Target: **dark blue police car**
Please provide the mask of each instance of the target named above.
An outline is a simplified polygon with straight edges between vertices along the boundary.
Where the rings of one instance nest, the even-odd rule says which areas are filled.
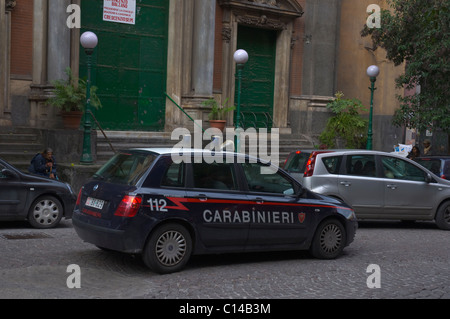
[[[190,150],[183,153],[172,149],[133,149],[119,152],[106,163],[80,191],[72,218],[74,227],[80,238],[101,248],[135,254],[141,254],[146,265],[156,272],[163,273],[175,272],[183,268],[192,254],[224,253],[275,250],[310,250],[313,256],[326,259],[336,258],[353,240],[357,227],[354,211],[347,205],[334,199],[310,192],[284,171],[270,164],[242,154]]]

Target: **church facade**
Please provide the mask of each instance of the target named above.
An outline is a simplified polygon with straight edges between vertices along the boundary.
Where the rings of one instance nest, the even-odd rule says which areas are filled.
[[[374,101],[374,149],[391,151],[394,144],[405,142],[405,131],[391,125],[391,118],[398,105],[395,95],[405,93],[395,89],[395,78],[403,72],[403,67],[395,67],[386,58],[382,49],[373,50],[370,38],[361,38],[360,32],[369,17],[368,6],[375,4],[377,8],[387,4],[382,0],[129,0],[124,1],[86,0],[0,0],[0,23],[2,32],[0,38],[0,127],[16,126],[61,129],[62,123],[59,111],[47,105],[46,101],[52,94],[52,81],[65,78],[65,68],[70,67],[75,76],[86,77],[87,59],[79,40],[82,33],[89,30],[97,34],[98,40],[93,56],[92,83],[96,85],[103,107],[94,111],[96,119],[104,130],[169,132],[178,127],[193,128],[191,119],[202,120],[206,129],[210,109],[203,102],[213,97],[222,104],[229,101],[236,103],[237,96],[236,65],[232,57],[237,49],[245,49],[250,56],[242,71],[241,127],[278,128],[281,135],[303,136],[318,144],[318,138],[330,114],[325,105],[341,90],[347,98],[359,98],[366,107],[370,102],[369,79],[366,74],[367,66],[378,65],[380,69]],[[126,8],[132,17],[127,20],[116,13],[121,8]],[[228,126],[235,126],[236,112],[228,113]]]

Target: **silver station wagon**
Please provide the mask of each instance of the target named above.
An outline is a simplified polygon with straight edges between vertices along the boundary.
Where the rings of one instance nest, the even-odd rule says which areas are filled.
[[[337,198],[352,206],[358,219],[434,220],[439,228],[450,230],[450,182],[437,176],[422,166],[408,159],[390,153],[360,150],[336,151],[317,154],[301,178],[303,186],[315,192]]]

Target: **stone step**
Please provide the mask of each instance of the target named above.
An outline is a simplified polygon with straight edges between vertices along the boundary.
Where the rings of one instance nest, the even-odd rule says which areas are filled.
[[[0,133],[0,143],[19,142],[29,142],[29,141],[33,142],[37,142],[38,138],[36,134],[30,133]]]
[[[42,151],[45,146],[40,143],[41,131],[36,129],[25,127],[0,127],[0,157],[14,165],[19,166],[29,165],[32,158],[35,154]]]

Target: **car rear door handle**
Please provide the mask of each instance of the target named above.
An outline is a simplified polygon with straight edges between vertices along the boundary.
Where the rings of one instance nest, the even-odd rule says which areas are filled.
[[[203,201],[201,202],[207,201],[208,198],[207,197],[205,194],[200,194],[196,197],[201,201]]]
[[[396,189],[397,187],[397,185],[395,184],[387,184],[386,187],[392,189]]]
[[[263,198],[259,197],[255,198],[254,200],[257,204],[261,204],[264,203],[264,202]]]
[[[346,186],[347,187],[351,186],[351,183],[347,181],[344,181],[340,182],[340,184]]]

